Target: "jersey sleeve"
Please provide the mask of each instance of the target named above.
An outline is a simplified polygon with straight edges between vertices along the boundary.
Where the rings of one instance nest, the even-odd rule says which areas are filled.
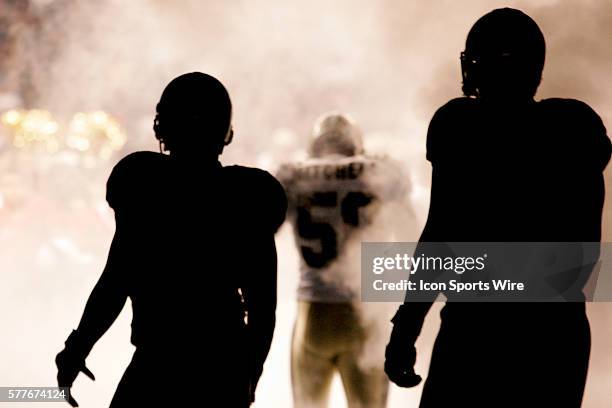
[[[129,155],[118,162],[113,169],[108,179],[107,184],[106,199],[110,207],[116,211],[124,211],[133,208],[138,208],[145,204],[155,179],[155,173],[157,154],[152,152],[137,152]]]
[[[268,172],[262,171],[261,176],[261,182],[263,186],[263,191],[267,191],[268,197],[263,197],[263,213],[272,231],[278,230],[285,220],[287,209],[287,197],[284,189],[280,182]]]
[[[237,205],[248,208],[247,212],[263,229],[275,232],[283,223],[285,219],[287,208],[287,199],[285,191],[282,185],[276,178],[266,171],[259,169],[242,167],[236,166],[234,176],[239,178],[243,187],[242,192],[239,197],[242,202]]]
[[[474,101],[468,98],[457,98],[450,101],[438,109],[432,118],[428,128],[426,146],[426,158],[433,164],[440,163],[447,160],[452,157],[453,153],[461,147],[459,138],[452,135],[462,135],[462,124],[470,120],[469,115],[472,110],[472,106]]]
[[[574,136],[572,141],[568,148],[576,154],[576,159],[581,168],[590,167],[599,172],[603,170],[609,162],[612,151],[612,146],[603,122],[597,113],[589,106],[585,103],[575,100],[565,100],[567,114],[563,115],[570,123],[567,124]]]

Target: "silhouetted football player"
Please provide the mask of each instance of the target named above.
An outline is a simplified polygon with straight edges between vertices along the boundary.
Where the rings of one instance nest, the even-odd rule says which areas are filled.
[[[407,199],[409,190],[399,167],[387,157],[364,156],[361,132],[352,119],[344,115],[333,113],[320,117],[313,130],[313,138],[309,150],[309,158],[301,162],[284,164],[277,175],[286,190],[289,204],[288,220],[292,223],[301,260],[298,294],[298,313],[293,333],[291,365],[294,408],[314,408],[327,406],[332,378],[337,371],[341,376],[349,407],[386,407],[388,380],[384,373],[382,361],[366,362],[366,353],[376,353],[368,347],[377,327],[365,324],[355,302],[359,301],[358,289],[360,280],[359,250],[362,236],[367,236],[366,227],[376,227],[377,216],[388,201]]]
[[[602,172],[609,160],[611,149],[604,125],[596,113],[585,103],[569,99],[533,100],[541,78],[545,55],[545,42],[542,32],[531,18],[517,10],[505,8],[492,11],[477,21],[468,34],[465,51],[461,55],[464,97],[451,100],[436,112],[430,124],[427,139],[427,158],[433,166],[430,211],[420,242],[560,242],[599,242],[601,233],[601,216],[604,199]],[[590,332],[583,302],[566,303],[447,303],[441,314],[442,323],[434,348],[429,371],[422,395],[421,407],[528,407],[580,407],[587,371],[590,347]],[[394,328],[387,350],[386,370],[391,380],[401,386],[415,386],[420,380],[413,368],[416,355],[414,344],[431,303],[404,303],[393,318]]]
[[[228,407],[245,407],[250,404],[269,349],[275,324],[276,290],[276,255],[274,233],[285,217],[286,199],[282,187],[269,173],[253,168],[220,165],[218,157],[232,140],[232,107],[228,93],[221,83],[209,75],[195,72],[179,76],[166,87],[157,106],[154,129],[162,150],[170,153],[139,152],[128,155],[115,166],[107,183],[107,199],[116,216],[116,231],[105,268],[88,301],[79,326],[67,339],[65,348],[57,357],[59,386],[70,386],[80,371],[93,376],[85,366],[85,359],[96,342],[115,320],[129,296],[133,306],[132,341],[136,350],[113,398],[111,407],[206,405],[211,402]]]

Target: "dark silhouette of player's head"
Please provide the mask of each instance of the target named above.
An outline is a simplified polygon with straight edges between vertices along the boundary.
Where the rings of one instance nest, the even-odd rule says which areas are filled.
[[[156,107],[156,115],[154,123],[155,136],[160,142],[160,148],[174,155],[189,155],[195,153],[201,156],[216,157],[222,153],[224,147],[232,141],[233,133],[231,121],[232,117],[232,105],[228,92],[221,82],[212,76],[198,72],[193,72],[178,76],[166,86]]]
[[[480,18],[471,29],[467,37],[465,50],[461,55],[463,83],[463,92],[467,96],[485,99],[511,102],[532,100],[540,83],[545,57],[545,42],[543,34],[533,19],[519,10],[508,8],[494,10]]]

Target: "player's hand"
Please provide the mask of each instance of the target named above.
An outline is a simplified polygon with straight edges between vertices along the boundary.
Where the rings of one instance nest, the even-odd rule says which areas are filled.
[[[73,383],[80,372],[82,372],[92,380],[96,380],[93,374],[85,365],[84,360],[73,355],[65,349],[57,355],[55,360],[58,370],[57,376],[58,386],[61,387],[68,387],[69,391],[67,398],[68,403],[73,407],[77,407],[79,406],[77,402],[73,397],[70,389]]]
[[[389,342],[386,348],[385,355],[385,363],[384,368],[387,375],[390,380],[400,387],[407,388],[413,387],[419,384],[422,379],[414,370],[414,365],[416,361],[416,349],[414,345],[414,341],[411,341],[402,337],[395,326]]]

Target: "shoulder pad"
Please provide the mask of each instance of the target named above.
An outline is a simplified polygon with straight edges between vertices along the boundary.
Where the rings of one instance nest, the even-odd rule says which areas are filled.
[[[287,208],[287,199],[284,189],[277,179],[268,172],[262,169],[240,166],[229,166],[224,168],[229,176],[227,181],[236,187],[238,198],[243,200],[241,204],[250,207],[248,211],[254,216],[264,221],[274,232],[281,226],[285,219]]]
[[[437,110],[431,120],[428,128],[426,145],[427,151],[426,158],[432,163],[442,156],[444,151],[453,150],[452,146],[446,145],[454,141],[446,137],[450,134],[460,134],[464,126],[472,121],[473,116],[477,110],[478,102],[472,98],[463,97],[453,99],[448,102]]]
[[[142,151],[129,154],[118,162],[113,169],[107,182],[106,200],[112,208],[116,210],[121,207],[135,203],[152,187],[162,173],[166,158],[165,156],[159,153]]]
[[[565,143],[566,147],[578,161],[590,167],[594,164],[598,170],[603,170],[611,158],[612,147],[606,129],[599,115],[587,104],[581,101],[573,99],[552,98],[540,101],[539,105],[543,110],[542,114],[547,116],[564,139],[560,143]]]

